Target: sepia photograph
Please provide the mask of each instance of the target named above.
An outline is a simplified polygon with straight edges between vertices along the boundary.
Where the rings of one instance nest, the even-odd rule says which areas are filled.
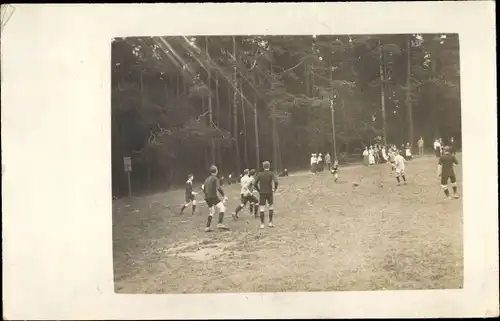
[[[201,36],[167,36],[114,38],[111,43],[111,122],[113,221],[113,264],[115,292],[139,294],[406,290],[462,289],[464,280],[461,144],[460,43],[458,34],[356,34]]]
[[[109,320],[278,319],[495,317],[499,315],[497,102],[495,16],[493,1],[442,1],[297,3],[54,4],[1,4],[2,269],[3,318],[7,320]]]

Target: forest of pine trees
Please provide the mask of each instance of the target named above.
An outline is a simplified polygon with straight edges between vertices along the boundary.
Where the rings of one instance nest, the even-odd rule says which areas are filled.
[[[212,164],[218,165],[222,174],[239,173],[245,168],[257,168],[262,160],[270,160],[275,171],[308,168],[310,152],[334,152],[342,163],[361,157],[361,149],[379,135],[389,143],[399,144],[411,142],[414,146],[421,135],[429,148],[434,138],[441,137],[446,140],[453,135],[460,144],[461,128],[459,41],[457,34],[390,35],[247,36],[141,37],[115,39],[112,44],[112,145],[113,195],[119,196],[127,194],[127,178],[123,169],[123,156],[132,156],[132,179],[134,192],[151,192],[182,183],[190,171],[201,181],[207,174],[207,168]]]

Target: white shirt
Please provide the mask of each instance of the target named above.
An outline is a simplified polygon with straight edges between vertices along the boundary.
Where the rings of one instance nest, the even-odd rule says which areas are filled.
[[[323,160],[322,157],[323,156],[319,156],[317,160],[318,163],[322,161]]]
[[[396,154],[395,160],[396,170],[404,170],[405,168],[405,160],[399,153],[397,156]]]
[[[241,179],[240,183],[241,185],[241,194],[246,195],[250,194],[251,190],[250,192],[251,184],[252,186],[254,180],[253,177],[247,176],[249,175],[244,175]]]
[[[317,159],[315,157],[311,157],[310,162],[311,165],[315,164],[317,161]]]
[[[441,145],[439,141],[435,141],[434,144],[434,149],[437,149],[439,147],[440,149]]]

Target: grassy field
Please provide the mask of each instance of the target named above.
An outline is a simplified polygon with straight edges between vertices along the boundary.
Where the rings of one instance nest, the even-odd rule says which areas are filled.
[[[184,199],[182,190],[168,192],[145,197],[113,200],[113,245],[115,292],[120,293],[167,293],[244,292],[386,290],[409,289],[440,289],[461,288],[463,284],[463,253],[462,200],[445,200],[436,175],[436,157],[424,157],[407,162],[408,185],[398,186],[387,165],[377,165],[372,167],[356,166],[341,169],[339,182],[334,183],[331,175],[325,172],[315,176],[305,172],[282,178],[275,200],[275,228],[258,229],[259,220],[250,215],[247,208],[241,211],[239,221],[233,221],[230,214],[239,203],[239,189],[237,185],[224,186],[229,198],[225,222],[230,227],[230,231],[203,232],[208,210],[198,194],[198,212],[193,216],[189,208],[180,216],[178,208]],[[461,167],[456,169],[461,192]]]

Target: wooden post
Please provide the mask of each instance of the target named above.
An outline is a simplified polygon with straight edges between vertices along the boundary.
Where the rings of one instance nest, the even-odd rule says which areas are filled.
[[[127,172],[128,186],[128,194],[130,198],[132,195],[131,180],[131,173],[129,172]]]
[[[131,177],[132,166],[131,161],[131,157],[123,157],[124,163],[124,169],[127,174],[128,186],[128,194],[130,198],[132,196]]]

